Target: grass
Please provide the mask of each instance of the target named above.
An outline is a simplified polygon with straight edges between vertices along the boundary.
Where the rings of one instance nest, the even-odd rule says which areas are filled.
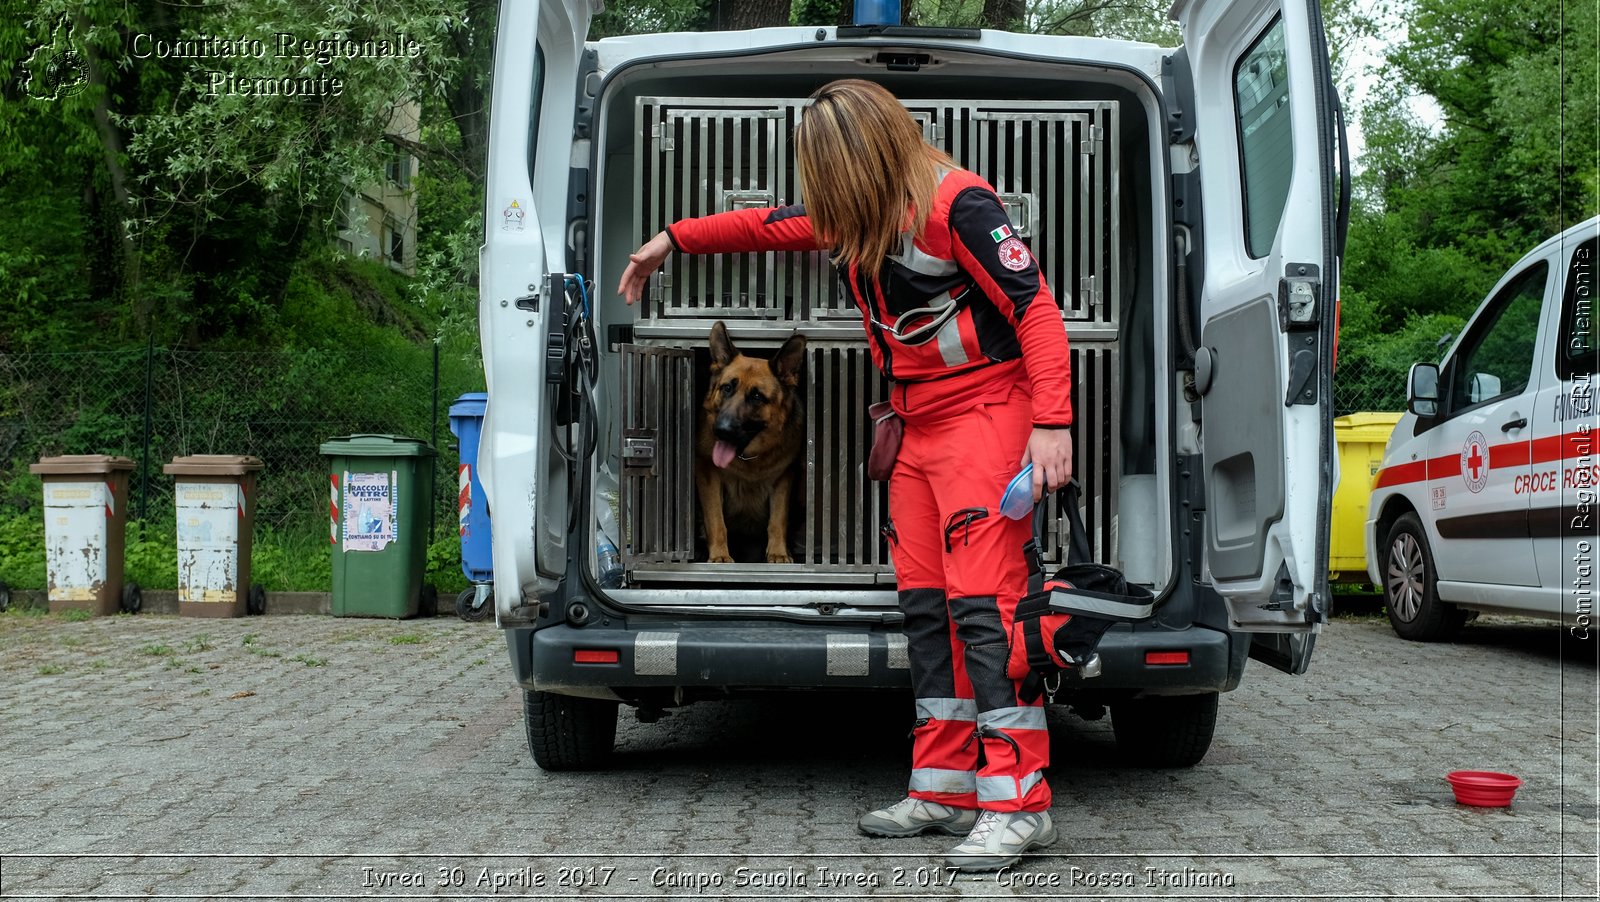
[[[393,645],[415,645],[422,644],[426,638],[418,634],[399,634],[394,636],[389,637],[388,642]]]
[[[141,647],[140,652],[145,655],[156,657],[170,657],[175,655],[176,651],[168,645],[152,643]]]
[[[309,667],[319,667],[324,666],[328,663],[328,659],[319,659],[305,654],[301,654],[288,659],[292,661],[302,663]]]
[[[109,669],[110,665],[107,661],[98,659],[88,663],[88,668],[92,671],[101,671]]]
[[[212,646],[210,638],[207,634],[199,634],[185,642],[185,651],[189,653],[194,653],[211,650]]]
[[[83,622],[93,619],[94,614],[88,611],[80,609],[69,609],[61,613],[61,619],[67,622]]]
[[[47,664],[39,667],[37,671],[39,675],[52,675],[64,673],[64,669],[60,666],[51,664]]]

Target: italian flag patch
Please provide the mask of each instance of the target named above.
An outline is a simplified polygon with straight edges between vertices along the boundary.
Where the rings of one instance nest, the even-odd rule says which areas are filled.
[[[994,241],[999,243],[1012,236],[1012,230],[1007,225],[1003,225],[989,233]]]

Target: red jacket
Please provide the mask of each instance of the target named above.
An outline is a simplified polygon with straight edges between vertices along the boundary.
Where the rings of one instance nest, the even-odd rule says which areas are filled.
[[[892,398],[897,411],[908,418],[929,419],[950,415],[980,403],[1003,402],[1012,385],[1022,381],[1031,388],[1034,426],[1057,429],[1071,425],[1070,370],[1067,336],[1060,312],[1029,248],[1011,233],[1009,218],[992,188],[974,173],[954,169],[941,178],[923,236],[915,240],[906,232],[900,253],[890,255],[874,282],[851,265],[842,276],[864,320],[874,361],[893,385]],[[745,209],[675,222],[666,231],[679,251],[699,254],[822,249],[802,204],[768,209]]]

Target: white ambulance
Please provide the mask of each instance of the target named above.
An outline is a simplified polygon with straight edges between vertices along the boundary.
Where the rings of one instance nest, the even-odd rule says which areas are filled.
[[[620,703],[646,721],[695,700],[802,689],[905,690],[910,679],[892,568],[880,531],[887,521],[884,485],[864,479],[870,405],[887,391],[868,354],[860,313],[844,298],[823,253],[672,257],[637,307],[614,294],[629,253],[675,218],[800,201],[790,138],[809,94],[833,78],[872,78],[894,91],[933,141],[993,184],[1056,293],[1072,344],[1077,475],[1084,485],[1082,514],[1095,557],[1154,590],[1159,601],[1153,621],[1114,629],[1101,644],[1102,675],[1063,687],[1054,700],[1092,718],[1107,712],[1129,759],[1159,765],[1193,765],[1210,746],[1220,694],[1239,685],[1247,656],[1302,673],[1327,610],[1327,524],[1335,470],[1329,394],[1339,256],[1348,191],[1339,112],[1317,0],[1180,0],[1171,11],[1188,38],[1180,49],[1113,40],[890,26],[788,27],[733,33],[659,34],[584,41],[597,1],[503,0],[498,21],[479,316],[489,400],[478,464],[493,520],[494,607],[524,699],[530,751],[545,769],[598,767],[612,751]],[[718,320],[746,353],[770,353],[795,330],[808,337],[805,371],[806,452],[794,478],[789,563],[708,563],[694,494],[694,422],[706,387],[707,335]],[[1061,560],[1065,517],[1051,506],[1042,538],[1048,556]]]
[[[1383,588],[1391,623],[1400,637],[1425,641],[1451,638],[1472,612],[1518,613],[1563,620],[1585,636],[1593,613],[1595,552],[1600,542],[1600,517],[1595,509],[1600,460],[1596,365],[1595,270],[1599,217],[1548,239],[1511,268],[1473,315],[1440,365],[1415,364],[1409,374],[1408,411],[1395,426],[1374,484],[1366,530],[1369,576]]]

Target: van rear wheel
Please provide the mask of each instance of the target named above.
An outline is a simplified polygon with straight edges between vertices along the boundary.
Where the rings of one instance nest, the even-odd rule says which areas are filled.
[[[1402,638],[1413,641],[1440,641],[1454,638],[1466,620],[1466,613],[1454,605],[1440,600],[1437,594],[1437,572],[1423,526],[1415,513],[1406,513],[1398,518],[1389,531],[1380,563],[1385,606],[1392,628]]]
[[[525,729],[529,749],[536,764],[546,771],[589,770],[599,768],[608,762],[614,748],[619,702],[560,695],[536,690],[524,690]]]
[[[1189,768],[1203,759],[1213,738],[1218,710],[1219,693],[1212,692],[1194,695],[1145,697],[1114,703],[1111,707],[1113,729],[1119,752],[1138,766],[1152,768]]]

